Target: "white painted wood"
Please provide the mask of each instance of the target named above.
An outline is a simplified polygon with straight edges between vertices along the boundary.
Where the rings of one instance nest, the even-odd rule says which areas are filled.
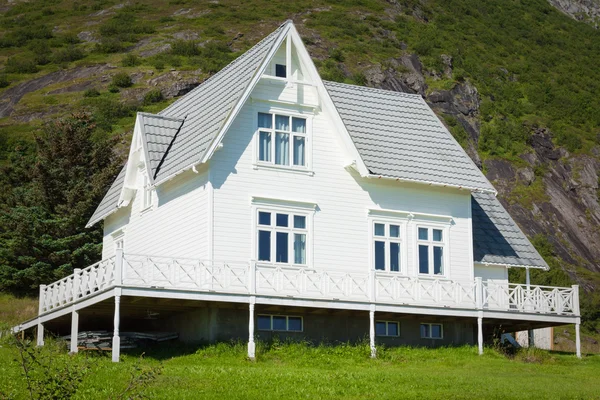
[[[43,346],[44,344],[44,325],[42,322],[38,322],[37,325],[37,338],[36,342],[37,346]]]
[[[73,353],[78,353],[78,344],[79,322],[79,310],[73,309],[71,316],[71,329],[70,352]]]
[[[255,315],[255,299],[251,298],[249,305],[249,331],[248,352],[248,356],[251,360],[255,360],[256,353],[255,355],[256,347],[254,337],[254,331],[255,325],[254,327]]]
[[[478,331],[478,349],[479,355],[483,355],[483,316],[481,312],[477,319]]]
[[[580,322],[578,317],[578,320],[576,324],[575,323],[576,342],[576,356],[579,358],[581,358],[581,347],[580,328]]]
[[[112,343],[112,362],[119,362],[120,358],[120,335],[119,331],[120,323],[120,305],[121,295],[115,295],[114,300],[115,305],[114,314],[114,329]]]
[[[370,325],[369,332],[370,342],[371,358],[376,358],[376,353],[375,332],[375,311],[374,306],[371,306],[371,308],[369,312],[369,319]]]

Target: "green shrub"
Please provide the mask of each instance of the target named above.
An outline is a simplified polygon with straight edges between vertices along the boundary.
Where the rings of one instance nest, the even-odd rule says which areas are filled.
[[[200,55],[201,51],[196,42],[193,41],[177,40],[172,43],[171,49],[171,53],[175,55],[190,57]]]
[[[11,57],[6,61],[5,70],[8,73],[36,73],[38,70],[37,64],[34,58],[15,57]]]
[[[126,73],[124,72],[120,72],[116,74],[115,74],[112,79],[112,85],[113,85],[120,88],[125,88],[130,87],[134,84],[133,83],[130,76]]]
[[[66,63],[79,60],[85,57],[85,52],[81,49],[72,45],[71,46],[61,49],[55,52],[52,57],[52,61],[55,63]]]
[[[93,97],[97,97],[100,96],[100,92],[95,88],[91,88],[86,90],[85,90],[83,94],[84,97],[89,97],[89,98]]]
[[[102,38],[99,43],[96,44],[95,48],[97,52],[108,54],[121,52],[126,48],[120,39],[114,38]]]
[[[112,84],[110,86],[109,84],[108,91],[111,93],[119,93],[120,91],[120,90],[116,85]]]
[[[6,75],[2,74],[0,74],[0,88],[4,88],[10,85],[10,81],[7,79]]]
[[[141,61],[137,55],[133,54],[130,53],[125,55],[121,61],[121,65],[124,67],[133,67],[138,65],[142,62]]]
[[[147,105],[159,102],[163,100],[164,98],[161,91],[158,89],[153,89],[151,90],[145,94],[143,102],[146,106]]]

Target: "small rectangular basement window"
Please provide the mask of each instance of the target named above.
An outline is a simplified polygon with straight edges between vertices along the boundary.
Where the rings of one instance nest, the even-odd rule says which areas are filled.
[[[257,322],[258,330],[269,331],[278,331],[301,332],[303,331],[303,321],[302,317],[295,316],[273,315],[258,315],[258,320]]]
[[[438,324],[424,323],[420,325],[421,338],[428,339],[443,339],[443,324]]]
[[[399,337],[399,323],[394,321],[376,321],[376,336],[382,336]]]
[[[286,78],[286,65],[280,64],[276,64],[275,67],[275,76],[277,77]]]

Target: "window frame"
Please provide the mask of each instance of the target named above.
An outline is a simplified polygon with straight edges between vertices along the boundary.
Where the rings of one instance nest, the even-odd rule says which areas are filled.
[[[258,331],[271,332],[283,332],[300,333],[304,332],[304,325],[303,316],[293,315],[269,314],[257,314],[256,319],[256,326]],[[273,317],[285,317],[286,321],[286,330],[274,329],[273,322]],[[301,328],[300,330],[289,330],[289,318],[300,318]],[[270,329],[263,329],[259,327],[258,320],[261,317],[270,317]]]
[[[405,221],[401,220],[377,218],[370,218],[371,240],[371,263],[373,271],[386,272],[397,274],[405,274],[407,269],[405,259],[406,245],[406,225]],[[384,249],[385,254],[384,263],[384,270],[376,269],[376,250],[375,243],[376,241],[385,242]],[[399,244],[400,251],[399,260],[399,271],[391,271],[391,243],[395,243]],[[375,235],[375,224],[384,224],[384,236],[379,236]],[[392,237],[390,234],[390,225],[399,226],[399,237]]]
[[[375,324],[380,323],[385,323],[386,328],[386,332],[384,335],[376,334],[377,337],[400,337],[400,324],[398,321],[382,320],[376,320]],[[395,324],[397,328],[397,333],[398,334],[394,335],[389,334],[389,325],[391,324]]]
[[[143,213],[146,211],[153,209],[154,203],[153,194],[154,190],[150,184],[150,179],[145,169],[141,169],[140,172],[142,176],[142,186],[141,190],[142,194],[140,209],[140,212]]]
[[[443,323],[438,323],[432,322],[434,323],[420,323],[419,328],[420,334],[420,338],[423,339],[442,340],[444,337],[444,328]],[[440,337],[433,337],[432,334],[432,326],[433,326],[436,325],[440,327]],[[423,336],[422,334],[421,327],[425,325],[425,326],[428,326],[429,336]]]
[[[416,275],[422,277],[444,278],[448,276],[449,260],[449,229],[445,226],[428,223],[419,223],[415,225],[415,245],[414,249],[415,257],[415,263]],[[420,257],[419,246],[421,246],[425,244],[428,248],[429,269],[427,273],[422,273],[420,270]],[[442,274],[435,274],[434,259],[434,247],[442,247]],[[427,229],[428,233],[428,240],[421,240],[419,237],[419,229],[421,228]],[[433,231],[438,230],[442,232],[442,241],[433,241]]]
[[[254,227],[254,234],[255,242],[254,249],[255,259],[257,263],[262,264],[303,268],[309,267],[310,263],[309,255],[311,242],[310,243],[312,221],[310,217],[310,213],[305,210],[280,209],[268,207],[255,207],[253,211],[255,220]],[[277,249],[277,232],[288,233],[288,262],[280,262],[276,261]],[[270,260],[259,260],[259,255],[260,251],[259,246],[260,244],[259,231],[270,231]],[[305,260],[305,264],[295,263],[295,257],[294,246],[295,234],[305,234],[305,252],[304,256]],[[288,227],[277,226],[277,214],[288,214]],[[305,218],[305,228],[294,228],[294,216],[301,216]],[[259,218],[260,212],[270,213],[270,224],[266,225],[260,224]]]
[[[253,164],[256,169],[261,168],[312,174],[311,168],[312,164],[312,121],[313,115],[305,113],[298,109],[292,109],[277,107],[254,107],[254,125],[255,129],[254,136],[254,145]],[[289,135],[288,151],[289,153],[289,164],[276,164],[276,135],[278,131]],[[266,161],[260,160],[260,132],[268,132],[271,137],[271,161]],[[294,165],[294,137],[304,137],[304,165]],[[289,131],[276,130],[275,123],[276,115],[289,117]],[[258,128],[258,117],[259,113],[268,114],[272,114],[271,124],[272,128]],[[295,132],[292,131],[292,118],[299,118],[305,120],[305,133]]]

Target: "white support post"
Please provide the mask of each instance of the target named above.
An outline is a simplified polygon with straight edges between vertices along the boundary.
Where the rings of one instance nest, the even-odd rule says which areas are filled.
[[[480,311],[477,319],[478,325],[478,349],[479,355],[483,355],[483,312]]]
[[[37,346],[44,346],[44,327],[43,323],[39,322],[39,320],[38,319],[37,330]],[[24,330],[20,331],[23,332],[24,332]]]
[[[81,269],[76,268],[75,270],[74,268],[73,288],[73,292],[72,296],[73,298],[73,302],[76,302],[79,298],[79,294],[81,283]]]
[[[530,289],[530,269],[528,268],[526,268],[526,285],[528,292]]]
[[[45,307],[46,299],[45,301],[46,293],[46,285],[40,285],[39,298],[39,304],[38,315],[40,315],[45,311]]]
[[[253,295],[250,299],[249,308],[249,323],[248,327],[249,331],[248,352],[248,358],[255,361],[256,353],[255,355],[256,347],[254,337],[254,320],[255,302],[255,298]]]
[[[119,362],[120,356],[120,338],[119,334],[120,316],[120,295],[115,294],[115,299],[114,322],[114,330],[112,344],[112,362]]]
[[[78,351],[78,340],[79,316],[79,312],[73,308],[71,316],[72,316],[71,321],[71,331],[70,352],[73,353],[77,353]]]
[[[582,357],[581,353],[581,349],[580,330],[580,318],[577,318],[577,321],[575,325],[576,341],[576,354],[578,358],[581,358]]]
[[[371,304],[371,308],[369,312],[370,330],[369,329],[370,346],[371,354],[371,358],[376,358],[376,354],[375,333],[375,306]]]
[[[123,267],[123,249],[122,247],[118,247],[115,251],[115,286],[119,286],[122,285]]]

